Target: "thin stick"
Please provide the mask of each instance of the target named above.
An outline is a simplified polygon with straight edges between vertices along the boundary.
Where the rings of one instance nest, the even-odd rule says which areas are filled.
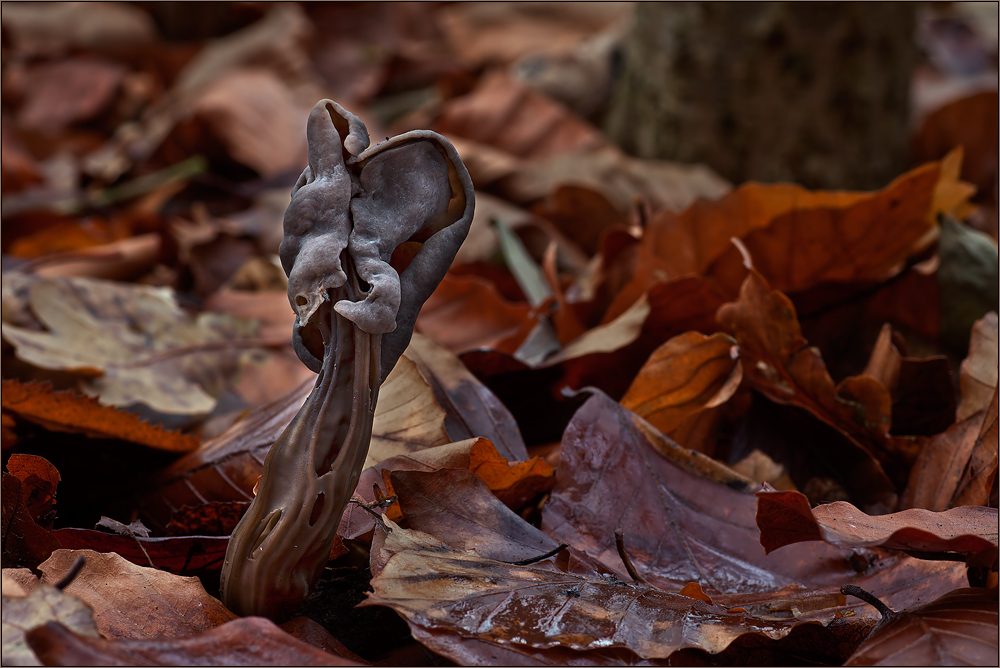
[[[524,566],[533,564],[544,560],[557,554],[568,547],[569,547],[569,544],[563,543],[554,549],[548,552],[538,556],[512,562],[503,562],[513,565]]]
[[[841,587],[841,593],[847,595],[851,595],[864,601],[877,609],[883,618],[894,616],[896,613],[877,597],[855,585],[851,584],[846,584]]]
[[[648,586],[649,582],[638,573],[626,551],[624,543],[624,535],[622,529],[617,529],[615,533],[616,544],[619,555],[630,577],[636,582],[644,584]]]
[[[86,563],[86,559],[83,555],[79,555],[68,571],[54,584],[55,588],[62,590],[66,588],[75,579]]]

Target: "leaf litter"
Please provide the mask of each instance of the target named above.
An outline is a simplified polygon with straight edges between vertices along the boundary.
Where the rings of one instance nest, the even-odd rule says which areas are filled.
[[[996,580],[996,194],[988,173],[996,141],[969,140],[995,111],[995,92],[977,93],[935,111],[924,100],[914,149],[924,162],[869,193],[809,190],[793,184],[729,184],[708,167],[627,157],[598,128],[631,8],[568,5],[541,7],[398,5],[398,14],[346,5],[245,6],[223,19],[200,7],[198,21],[172,22],[163,7],[4,8],[3,230],[4,662],[349,664],[353,662],[575,665],[820,663],[989,662],[997,657],[995,588]],[[302,403],[312,381],[289,347],[290,316],[273,256],[288,192],[302,164],[304,114],[325,91],[357,108],[375,137],[417,127],[446,131],[471,170],[481,208],[468,244],[421,313],[412,343],[383,393],[369,460],[325,572],[323,593],[294,626],[233,618],[214,598],[229,533],[251,499],[268,448]],[[75,553],[86,553],[89,566],[50,605],[58,614],[18,621],[17,649],[8,646],[8,614],[65,572]],[[88,507],[124,534],[71,523],[86,485],[100,485]],[[85,609],[89,599],[101,637],[56,610]],[[810,540],[776,548],[775,533]]]

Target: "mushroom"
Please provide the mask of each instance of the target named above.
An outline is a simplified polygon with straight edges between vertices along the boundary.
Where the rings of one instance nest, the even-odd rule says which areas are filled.
[[[296,315],[292,343],[301,361],[318,374],[314,388],[295,417],[269,451],[254,500],[232,534],[222,572],[222,601],[235,613],[285,619],[305,599],[326,564],[342,514],[355,489],[369,445],[378,389],[410,341],[417,313],[443,277],[469,231],[474,211],[474,193],[470,176],[452,144],[439,134],[424,130],[411,131],[371,146],[364,122],[331,100],[321,100],[311,111],[307,125],[309,163],[295,184],[286,214],[279,254],[288,279],[288,298]]]

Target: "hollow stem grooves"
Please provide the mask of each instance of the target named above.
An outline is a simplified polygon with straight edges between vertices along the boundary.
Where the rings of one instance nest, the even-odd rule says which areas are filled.
[[[365,296],[359,291],[353,261],[345,262],[348,279],[344,287],[330,291],[314,317],[325,342],[322,366],[313,390],[293,420],[272,447],[266,459],[257,495],[231,536],[222,573],[222,600],[228,608],[241,616],[258,615],[281,621],[291,615],[306,596],[326,565],[343,511],[352,495],[367,454],[380,379],[381,335],[368,334],[335,312],[331,306],[342,298],[356,301]]]

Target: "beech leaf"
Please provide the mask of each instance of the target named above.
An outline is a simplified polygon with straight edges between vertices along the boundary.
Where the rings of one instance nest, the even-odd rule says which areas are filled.
[[[991,665],[997,663],[1000,653],[997,640],[998,604],[996,589],[966,588],[950,592],[931,602],[889,615],[844,664],[850,666],[962,665]]]
[[[758,505],[756,520],[760,531],[760,543],[768,553],[795,542],[818,540],[841,547],[879,547],[916,552],[975,552],[997,546],[998,509],[978,506],[968,506],[937,512],[917,508],[875,517],[866,514],[847,502],[836,502],[811,508],[804,494],[793,491],[762,491],[757,493]]]
[[[90,606],[76,597],[49,584],[39,584],[26,596],[13,598],[6,595],[7,582],[5,577],[2,611],[2,665],[43,665],[26,642],[25,634],[52,621],[62,624],[83,636],[97,638],[99,634],[94,622],[94,613]]]

